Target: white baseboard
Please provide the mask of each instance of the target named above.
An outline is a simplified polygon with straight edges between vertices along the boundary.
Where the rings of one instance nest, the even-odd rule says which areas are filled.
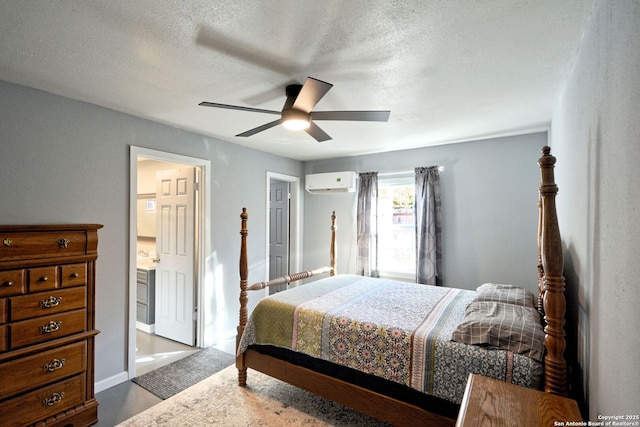
[[[105,390],[129,380],[128,372],[125,371],[104,380],[99,381],[94,383],[95,393],[98,393]]]
[[[144,332],[149,333],[155,333],[155,324],[151,324],[151,325],[136,321],[136,328]]]

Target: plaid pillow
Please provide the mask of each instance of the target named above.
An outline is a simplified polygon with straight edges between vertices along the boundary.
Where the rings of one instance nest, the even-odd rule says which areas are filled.
[[[452,340],[457,342],[474,345],[485,345],[527,356],[541,362],[544,354],[544,339],[545,335],[540,320],[540,316],[536,309],[522,306],[491,301],[474,301],[467,306],[464,319],[453,333]]]
[[[492,301],[513,304],[527,307],[536,308],[536,299],[532,293],[525,289],[508,284],[502,284],[486,283],[476,288],[477,295],[474,301]]]

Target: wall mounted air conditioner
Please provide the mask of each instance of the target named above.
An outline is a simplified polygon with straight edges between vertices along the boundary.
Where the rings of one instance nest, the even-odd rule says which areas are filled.
[[[306,191],[312,194],[314,194],[348,192],[355,192],[356,184],[356,172],[350,171],[344,171],[342,172],[337,172],[313,174],[306,175],[305,180],[305,187]]]

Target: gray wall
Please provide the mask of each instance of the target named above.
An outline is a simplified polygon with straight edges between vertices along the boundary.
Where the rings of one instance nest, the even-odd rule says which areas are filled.
[[[560,192],[558,203],[560,225],[566,251],[565,258],[568,294],[579,306],[569,330],[577,337],[578,351],[571,349],[568,356],[580,360],[589,409],[589,419],[596,420],[598,415],[637,414],[639,409],[640,384],[637,363],[640,346],[640,287],[637,282],[640,275],[640,225],[638,221],[640,210],[640,105],[640,2],[633,0],[597,0],[576,61],[553,117],[551,132],[552,149],[558,158],[557,176]]]
[[[207,326],[223,335],[233,334],[237,324],[238,292],[239,215],[242,207],[247,207],[252,218],[265,218],[266,171],[302,177],[302,166],[300,162],[263,153],[84,103],[0,81],[0,180],[0,221],[4,224],[21,224],[87,222],[104,224],[104,228],[99,232],[99,256],[97,264],[96,317],[97,328],[101,331],[96,340],[96,378],[98,382],[115,377],[126,371],[127,349],[129,214],[129,150],[132,145],[210,160],[212,164],[211,207],[211,253],[208,258],[213,265],[215,275],[207,292],[210,304],[224,308],[207,319]],[[256,277],[265,277],[265,225],[263,220],[251,222],[253,240],[249,241],[250,262]]]
[[[347,170],[362,172],[376,171],[380,173],[412,171],[416,166],[444,165],[444,171],[440,172],[442,196],[443,236],[443,258],[444,282],[446,286],[473,289],[485,282],[514,283],[536,292],[537,280],[537,247],[536,243],[538,216],[537,209],[539,170],[536,162],[541,153],[541,147],[547,144],[547,133],[531,134],[410,150],[310,162],[305,162],[305,174]],[[331,211],[335,209],[338,220],[338,272],[354,273],[356,256],[355,217],[356,197],[355,193],[305,195],[305,269],[328,263],[328,241]]]

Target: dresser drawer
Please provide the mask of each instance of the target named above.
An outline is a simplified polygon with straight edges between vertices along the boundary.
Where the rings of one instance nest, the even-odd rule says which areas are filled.
[[[0,324],[3,324],[8,322],[9,320],[8,299],[6,298],[4,299],[0,299]]]
[[[85,231],[71,230],[67,231],[61,230],[59,231],[19,232],[8,232],[0,233],[0,259],[5,260],[20,260],[83,255],[87,250],[87,236]]]
[[[4,363],[0,367],[0,395],[9,396],[45,385],[84,372],[86,368],[86,358],[87,346],[86,341],[82,341]]]
[[[69,312],[60,313],[28,320],[21,321],[9,324],[10,332],[10,348],[15,349],[34,344],[85,331],[86,327],[86,310],[82,309]]]
[[[61,265],[61,287],[69,287],[82,285],[86,284],[87,273],[86,263],[81,263],[77,264]]]
[[[0,271],[0,297],[14,295],[24,293],[26,290],[25,286],[26,280],[26,270],[22,269],[14,270]]]
[[[79,375],[58,383],[43,387],[37,390],[15,398],[0,403],[0,414],[4,414],[2,418],[2,423],[3,427],[13,427],[29,425],[33,424],[34,420],[42,420],[46,418],[57,414],[67,409],[71,408],[84,402],[86,394],[85,375]]]
[[[13,297],[9,298],[11,310],[10,321],[17,321],[78,309],[86,308],[86,287],[77,287],[66,289],[55,289],[51,291]]]
[[[57,266],[48,266],[46,267],[32,268],[28,269],[28,288],[29,292],[35,292],[50,289],[54,289],[58,287],[58,270]]]
[[[9,338],[8,329],[8,325],[0,325],[0,352],[2,352],[8,350],[8,336]]]

